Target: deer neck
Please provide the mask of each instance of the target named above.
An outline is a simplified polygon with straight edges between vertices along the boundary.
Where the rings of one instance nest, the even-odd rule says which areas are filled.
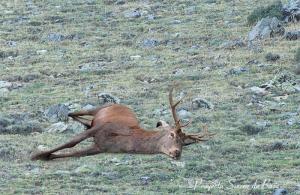
[[[161,153],[161,139],[163,136],[163,132],[159,131],[145,131],[146,133],[141,136],[137,139],[136,140],[135,144],[134,144],[137,151],[138,152],[152,154],[157,153]]]

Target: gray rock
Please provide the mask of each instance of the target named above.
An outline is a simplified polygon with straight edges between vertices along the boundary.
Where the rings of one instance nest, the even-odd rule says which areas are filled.
[[[291,118],[289,120],[288,118],[287,124],[290,126],[294,126],[292,125],[296,124],[297,120],[296,118]]]
[[[255,123],[257,127],[262,128],[270,127],[271,126],[271,122],[269,121],[258,121]]]
[[[192,100],[192,105],[194,109],[201,108],[213,109],[214,107],[214,105],[210,102],[207,100],[203,98],[196,98]]]
[[[248,71],[248,69],[244,67],[236,67],[238,68],[233,68],[229,70],[228,74],[231,75],[239,75],[243,73]]]
[[[287,195],[288,193],[288,191],[286,189],[282,188],[277,188],[279,189],[275,189],[275,192],[274,190],[273,195]]]
[[[265,88],[261,88],[256,86],[254,86],[250,88],[250,91],[256,95],[258,95],[263,96],[268,94],[268,92]]]
[[[126,3],[126,1],[124,0],[118,0],[114,3],[117,5],[122,5]]]
[[[137,9],[132,11],[131,10],[129,11],[125,11],[124,13],[124,17],[129,18],[138,18],[142,16],[141,12]]]
[[[239,47],[243,47],[247,45],[240,39],[238,39],[231,41],[227,41],[221,45],[221,48],[228,49],[235,49]]]
[[[255,40],[258,39],[265,39],[277,36],[281,36],[284,34],[285,30],[280,21],[275,17],[272,18],[268,17],[260,20],[252,29],[249,33],[248,35],[248,39],[250,42]]]
[[[68,119],[69,108],[65,105],[63,104],[56,104],[58,105],[53,105],[48,108],[44,113],[44,114],[50,122],[67,121]]]
[[[142,176],[141,178],[140,176],[140,181],[142,185],[148,185],[150,181],[151,178],[148,176]]]
[[[296,40],[300,39],[300,31],[289,31],[291,32],[286,32],[284,36],[287,40]]]
[[[48,33],[47,39],[48,41],[55,42],[59,42],[64,40],[64,35],[57,33],[50,33],[49,35]]]
[[[279,60],[280,58],[281,57],[277,54],[269,53],[267,53],[265,57],[267,61],[274,61],[272,62]]]
[[[113,103],[118,104],[120,103],[120,99],[108,93],[100,93],[99,95],[98,93],[98,98],[100,102],[100,104]]]
[[[154,39],[145,39],[143,42],[143,46],[146,47],[154,47],[159,45],[159,41]]]
[[[50,133],[61,133],[65,132],[68,128],[68,125],[66,123],[62,122],[60,122],[52,124],[50,127],[48,127],[46,131]]]
[[[7,40],[6,45],[12,47],[16,47],[17,46],[17,42],[13,41],[8,41]]]
[[[7,81],[0,81],[0,89],[3,88],[9,88],[13,86],[13,84]]]
[[[287,4],[283,5],[283,7],[282,11],[284,16],[284,20],[287,22],[291,22],[289,21],[295,22],[300,21],[300,0],[289,0]]]

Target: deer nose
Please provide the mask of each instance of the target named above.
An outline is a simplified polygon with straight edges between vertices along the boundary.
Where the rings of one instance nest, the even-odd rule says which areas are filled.
[[[180,151],[176,149],[174,152],[174,156],[176,157],[180,157],[181,152]]]

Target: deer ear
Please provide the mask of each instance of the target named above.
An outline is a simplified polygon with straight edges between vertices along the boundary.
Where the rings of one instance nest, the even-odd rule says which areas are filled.
[[[156,125],[156,127],[161,127],[162,126],[162,122],[160,121],[158,121]]]

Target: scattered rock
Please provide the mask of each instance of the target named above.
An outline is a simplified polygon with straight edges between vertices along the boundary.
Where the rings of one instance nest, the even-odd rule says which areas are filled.
[[[269,121],[258,121],[255,123],[257,127],[262,128],[263,128],[263,129],[271,126],[271,122]]]
[[[100,93],[99,95],[98,93],[98,98],[100,102],[100,104],[104,104],[109,103],[119,104],[120,103],[120,99],[108,93]]]
[[[231,75],[239,75],[247,71],[248,71],[248,69],[244,67],[236,67],[238,68],[233,68],[229,70],[228,74]]]
[[[148,185],[150,181],[151,178],[148,176],[142,176],[141,178],[140,176],[140,181],[142,185]]]
[[[143,42],[143,46],[146,47],[154,47],[159,45],[159,41],[154,39],[145,39]]]
[[[251,92],[253,92],[255,95],[264,96],[268,94],[268,92],[265,88],[261,88],[256,86],[254,86],[250,88]]]
[[[47,39],[48,41],[55,42],[63,41],[64,39],[64,35],[56,33],[50,33],[49,35],[48,33]]]
[[[283,9],[282,11],[284,16],[284,20],[287,22],[291,22],[289,21],[295,22],[300,21],[300,0],[289,0],[287,4],[283,5]]]
[[[138,18],[142,16],[141,12],[137,9],[136,9],[132,11],[125,11],[124,13],[124,17],[129,18]]]
[[[267,61],[273,61],[274,62],[280,59],[280,56],[277,54],[267,53],[265,57]]]
[[[67,121],[68,119],[69,108],[66,105],[62,104],[57,104],[49,107],[44,113],[44,114],[50,122]]]
[[[295,40],[296,40],[300,39],[300,31],[289,31],[291,32],[286,32],[284,36],[287,40],[292,40],[290,41]]]
[[[248,35],[248,39],[250,42],[255,40],[258,39],[265,39],[277,36],[281,36],[284,34],[285,30],[280,21],[275,17],[272,18],[268,17],[260,20],[252,29],[249,33]]]
[[[7,89],[11,87],[12,87],[13,84],[9,82],[5,81],[0,81],[0,89],[3,88],[7,88]]]
[[[6,45],[12,47],[16,47],[17,46],[17,42],[13,41],[8,41],[7,40]]]
[[[35,52],[39,55],[43,55],[47,53],[49,51],[45,50],[38,50]]]
[[[275,189],[275,192],[274,190],[273,195],[287,195],[288,193],[288,191],[286,189],[282,188],[277,188],[279,189]]]
[[[122,0],[118,0],[114,3],[117,5],[122,5],[126,3],[126,1]]]
[[[192,105],[193,109],[203,108],[212,109],[214,108],[214,105],[212,103],[207,100],[203,98],[196,98],[192,100]]]
[[[231,49],[235,49],[239,47],[243,47],[247,45],[240,39],[238,39],[231,41],[227,41],[221,45],[221,48],[233,50]]]
[[[50,127],[48,127],[46,131],[50,133],[62,133],[66,131],[68,127],[68,125],[63,122],[60,122],[52,124]]]

